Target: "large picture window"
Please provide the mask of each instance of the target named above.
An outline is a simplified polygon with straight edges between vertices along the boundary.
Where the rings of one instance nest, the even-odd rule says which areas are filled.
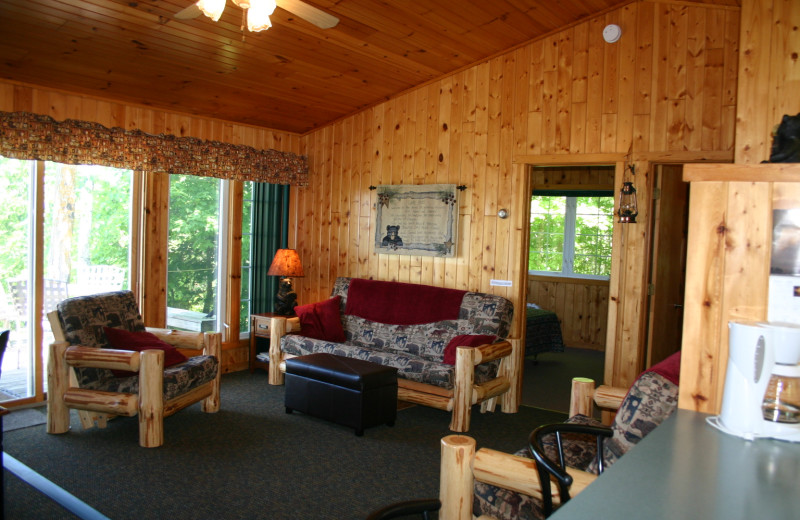
[[[603,192],[582,192],[573,194],[534,194],[531,201],[529,267],[530,274],[543,274],[557,276],[608,279],[611,269],[612,234],[614,199],[611,193]]]
[[[225,228],[220,221],[224,212],[221,207],[222,183],[219,179],[186,175],[170,175],[170,186],[168,265],[167,290],[167,327],[193,331],[208,331],[219,330],[218,317],[225,314],[220,307],[220,269],[219,260],[220,230]]]

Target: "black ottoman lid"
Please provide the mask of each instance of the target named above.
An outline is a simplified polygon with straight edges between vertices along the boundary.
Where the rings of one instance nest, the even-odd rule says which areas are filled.
[[[305,377],[314,380],[321,381],[356,390],[366,390],[397,383],[397,369],[368,361],[325,353],[315,353],[286,359],[286,373]]]

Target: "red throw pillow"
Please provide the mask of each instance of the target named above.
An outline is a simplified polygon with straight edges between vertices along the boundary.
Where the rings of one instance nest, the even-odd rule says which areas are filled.
[[[307,337],[311,338],[340,343],[346,340],[340,317],[340,296],[336,296],[325,301],[295,307],[294,311],[299,318],[301,327],[300,334]]]
[[[451,365],[454,365],[456,360],[456,351],[458,346],[464,346],[475,347],[492,343],[498,338],[494,335],[458,335],[450,341],[444,351],[443,363]]]
[[[168,367],[188,360],[177,348],[163,341],[153,334],[148,332],[134,332],[116,328],[104,327],[104,332],[111,348],[141,352],[145,350],[161,350],[165,352],[164,361],[164,366]],[[115,377],[128,377],[137,374],[134,372],[119,370],[111,370]]]

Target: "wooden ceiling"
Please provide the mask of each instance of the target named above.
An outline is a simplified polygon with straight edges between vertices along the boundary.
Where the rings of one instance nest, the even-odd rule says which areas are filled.
[[[310,0],[305,2],[339,18],[338,26],[323,30],[279,7],[272,17],[272,28],[264,32],[243,34],[240,28],[242,11],[230,1],[218,23],[202,15],[192,20],[176,20],[173,15],[192,4],[192,0],[0,0],[0,74],[3,78],[159,108],[293,132],[304,133],[393,96],[575,22],[631,1],[625,0]],[[697,0],[706,3],[738,5],[741,0]]]

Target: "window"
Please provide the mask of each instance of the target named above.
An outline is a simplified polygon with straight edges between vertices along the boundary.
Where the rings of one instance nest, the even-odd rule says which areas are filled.
[[[573,277],[608,279],[611,268],[612,231],[613,223],[614,197],[606,192],[581,192],[574,195],[561,193],[557,195],[533,194],[531,205],[529,263],[530,274],[544,274]]]
[[[186,175],[170,175],[169,224],[167,288],[167,328],[195,331],[221,330],[217,322],[224,310],[220,308],[219,294],[224,294],[220,287],[219,261],[220,231],[225,226],[221,222],[223,194],[222,183],[219,179]]]
[[[43,393],[45,380],[37,384],[36,373],[46,364],[49,344],[54,340],[46,315],[64,298],[128,288],[130,277],[131,210],[133,171],[123,169],[33,161],[24,161],[0,157],[0,187],[6,196],[0,210],[0,227],[6,246],[0,262],[0,328],[9,328],[13,333],[3,360],[0,401],[30,399]],[[29,304],[36,300],[41,297],[41,309]]]
[[[253,190],[254,182],[246,181],[243,185],[243,203],[241,261],[242,261],[241,276],[240,317],[240,334],[244,334],[250,332],[250,320],[252,276],[252,226]]]

